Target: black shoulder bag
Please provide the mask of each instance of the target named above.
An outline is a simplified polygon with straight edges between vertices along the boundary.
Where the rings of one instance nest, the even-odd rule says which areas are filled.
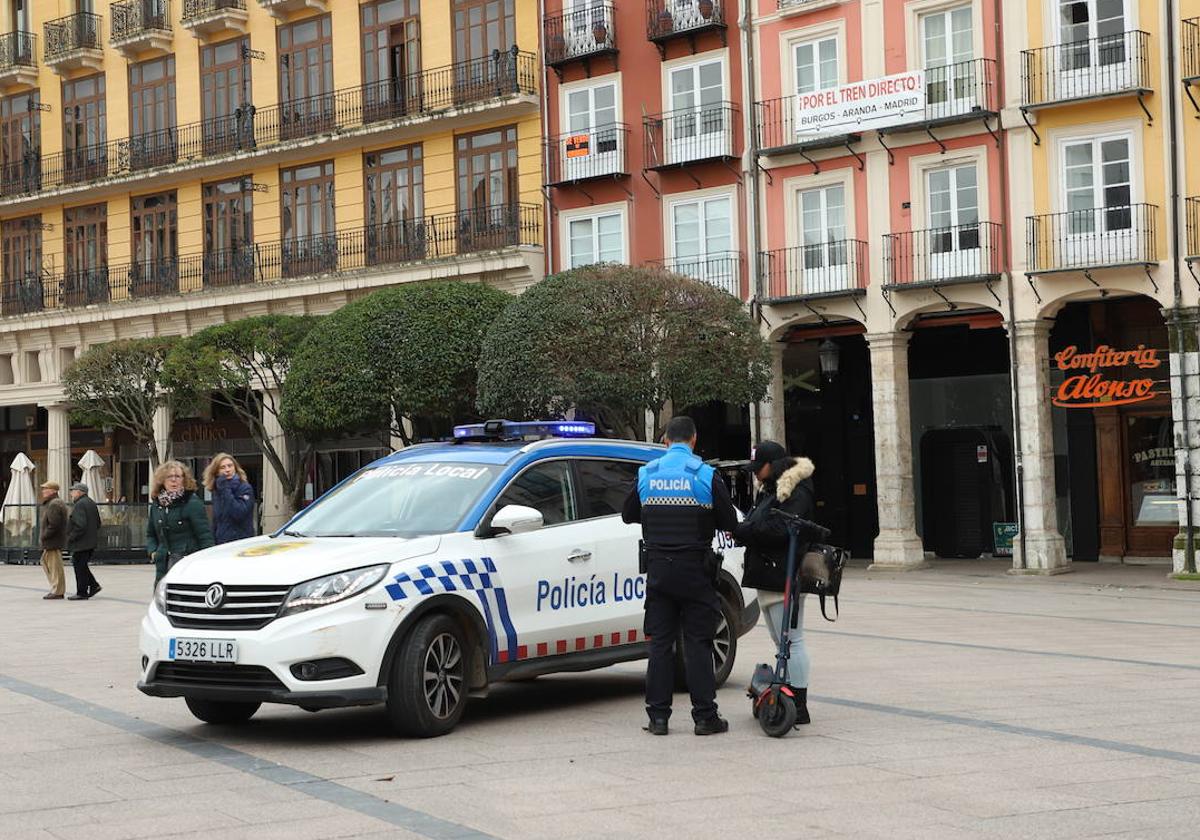
[[[814,594],[819,597],[822,615],[828,621],[836,621],[839,611],[838,597],[843,573],[848,557],[848,552],[844,549],[822,544],[812,543],[802,558],[799,571],[798,584],[800,592]],[[826,596],[832,597],[835,608],[835,616],[831,620],[826,613]]]

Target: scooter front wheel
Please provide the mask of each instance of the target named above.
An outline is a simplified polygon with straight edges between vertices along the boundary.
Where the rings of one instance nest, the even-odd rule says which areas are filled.
[[[757,709],[757,715],[760,726],[766,735],[772,737],[782,737],[794,728],[797,715],[797,709],[794,698],[780,691],[767,698]]]

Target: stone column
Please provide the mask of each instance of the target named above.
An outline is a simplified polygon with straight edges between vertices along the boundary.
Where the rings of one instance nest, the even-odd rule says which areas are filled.
[[[72,468],[69,415],[67,406],[63,405],[46,405],[48,418],[47,469],[46,480],[54,481],[60,484],[62,498],[67,499],[67,489],[72,482]]]
[[[874,427],[876,485],[879,531],[874,543],[872,569],[909,570],[919,568],[925,564],[923,545],[915,530],[914,488],[907,350],[910,334],[901,332],[867,334],[871,360]]]
[[[293,514],[283,486],[269,462],[264,459],[262,496],[261,525],[263,533],[271,533],[283,525]],[[289,456],[286,436],[275,415],[269,412],[263,412],[263,423],[268,439],[283,461],[286,464]],[[279,395],[275,393],[275,404],[279,404]]]
[[[1054,446],[1051,410],[1049,344],[1050,320],[1039,319],[1015,322],[1017,362],[1017,380],[1015,388],[1019,404],[1016,420],[1020,427],[1021,447],[1018,463],[1018,475],[1023,477],[1022,532],[1014,537],[1013,574],[1055,574],[1070,571],[1070,561],[1066,555],[1064,539],[1058,529],[1054,466]]]
[[[1174,426],[1176,477],[1180,530],[1173,543],[1172,557],[1174,573],[1195,572],[1200,564],[1200,440],[1200,320],[1200,308],[1183,308],[1178,311],[1167,309],[1162,310],[1170,335],[1170,388]],[[1189,498],[1191,507],[1191,554],[1189,558],[1188,511]],[[1185,422],[1185,389],[1187,418]]]
[[[774,440],[786,446],[786,430],[783,357],[787,345],[782,342],[774,342],[770,344],[771,360],[771,379],[766,399],[758,403],[759,422],[758,427],[760,437],[752,442],[755,444],[762,439]]]
[[[156,463],[152,452],[151,463],[151,469],[156,468],[159,463],[169,460],[173,457],[172,446],[172,432],[174,419],[171,410],[165,406],[161,406],[156,409],[153,419],[153,431],[155,445],[160,461]]]

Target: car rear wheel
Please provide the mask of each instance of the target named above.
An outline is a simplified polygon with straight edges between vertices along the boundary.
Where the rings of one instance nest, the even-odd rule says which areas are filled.
[[[247,722],[257,711],[262,704],[258,702],[240,702],[220,701],[196,698],[185,698],[186,705],[194,716],[205,723],[221,725],[241,724]]]
[[[448,615],[436,614],[422,619],[409,636],[395,659],[388,687],[387,711],[394,729],[401,734],[417,737],[436,737],[450,732],[462,718],[467,698],[467,665],[468,649],[461,629]]]
[[[737,651],[738,639],[738,624],[737,611],[728,598],[720,596],[720,616],[713,640],[714,668],[717,689],[724,685],[733,669]],[[676,691],[686,691],[687,687],[683,651],[683,640],[679,639],[676,648],[675,677]]]

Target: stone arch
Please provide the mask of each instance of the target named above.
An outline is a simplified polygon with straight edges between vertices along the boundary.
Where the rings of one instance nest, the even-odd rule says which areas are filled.
[[[1081,276],[1079,282],[1052,285],[1038,280],[1042,302],[1038,305],[1036,318],[1054,320],[1065,306],[1069,303],[1101,299],[1105,297],[1144,297],[1153,300],[1162,307],[1172,306],[1170,286],[1160,282],[1157,294],[1143,276],[1141,285],[1133,278],[1126,278],[1112,283],[1104,281],[1099,289]],[[1053,288],[1053,294],[1047,294],[1047,288]]]
[[[901,331],[906,329],[921,315],[929,313],[948,313],[950,309],[945,301],[930,293],[931,300],[923,300],[916,305],[911,305],[902,309],[897,305],[897,313],[891,325],[893,331]],[[985,309],[999,314],[1003,320],[1008,320],[1005,308],[982,286],[971,294],[951,294],[949,290],[942,290],[947,298],[960,309]],[[893,296],[893,305],[895,305],[895,296]]]
[[[830,322],[849,322],[867,328],[867,320],[851,300],[833,299],[821,303],[820,314],[815,313],[798,303],[776,304],[764,308],[762,314],[766,320],[762,324],[766,339],[770,342],[780,342],[793,327],[806,326],[821,323],[823,319]]]

